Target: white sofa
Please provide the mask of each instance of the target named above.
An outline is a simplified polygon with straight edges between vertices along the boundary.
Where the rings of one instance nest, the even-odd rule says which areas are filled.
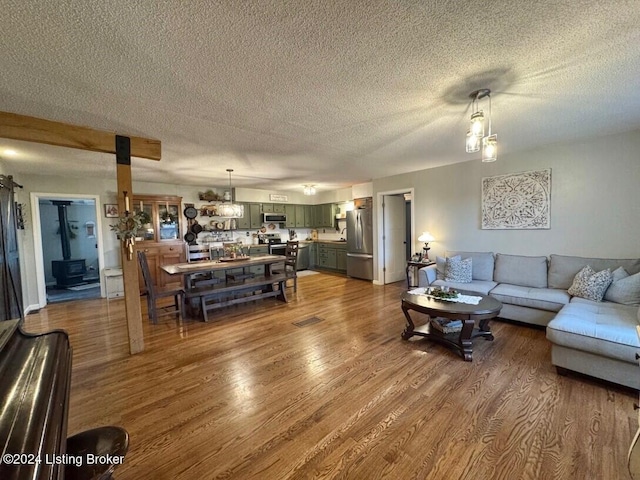
[[[468,283],[447,282],[443,279],[444,263],[441,259],[434,265],[422,268],[419,273],[419,286],[448,286],[452,288],[491,295],[504,303],[499,317],[546,327],[547,337],[552,343],[552,362],[561,374],[568,370],[575,371],[640,390],[640,373],[635,355],[640,352],[640,343],[636,329],[640,322],[640,307],[636,304],[622,304],[608,301],[596,302],[572,296],[567,292],[576,274],[587,264],[597,271],[608,268],[612,271],[621,266],[632,276],[640,271],[640,259],[603,259],[556,255],[531,257],[527,256],[495,254],[491,252],[447,252],[446,256],[459,255],[463,258],[472,258],[472,281]]]

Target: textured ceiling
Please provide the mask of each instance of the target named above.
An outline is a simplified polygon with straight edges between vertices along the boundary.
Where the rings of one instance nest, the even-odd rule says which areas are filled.
[[[227,168],[234,168],[234,186],[299,191],[304,183],[316,183],[320,190],[339,188],[386,176],[472,159],[463,149],[469,114],[469,91],[484,87],[492,89],[493,124],[501,154],[591,135],[640,128],[640,1],[628,1],[446,1],[373,0],[279,1],[228,1],[0,0],[0,65],[0,110],[162,140],[162,161],[134,159],[134,180],[200,185],[227,185]],[[47,174],[116,176],[113,156],[0,140],[0,155],[8,173],[25,172]],[[2,154],[2,149],[12,146],[20,153],[14,159]]]

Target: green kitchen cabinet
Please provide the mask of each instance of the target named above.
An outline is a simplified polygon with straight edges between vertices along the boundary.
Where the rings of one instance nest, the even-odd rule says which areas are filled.
[[[337,248],[336,251],[336,268],[340,271],[346,273],[347,269],[347,254],[346,249],[341,248]]]
[[[314,216],[314,226],[316,227],[335,228],[335,214],[336,208],[335,204],[332,204],[321,204],[313,206]]]
[[[265,255],[269,254],[268,253],[268,245],[251,245],[249,248],[249,256]],[[249,267],[249,271],[255,275],[264,275],[265,271],[265,265],[257,265]]]
[[[294,208],[295,214],[295,218],[294,227],[297,228],[303,228],[306,226],[305,223],[305,206],[303,205],[295,205]]]
[[[250,229],[259,229],[262,225],[262,218],[261,205],[256,203],[250,203],[249,206],[250,214],[249,212],[250,218]],[[246,217],[246,212],[245,215]]]
[[[321,268],[336,269],[336,249],[330,247],[323,243],[318,243],[318,252],[317,256],[318,260],[317,266]]]
[[[285,225],[286,228],[295,228],[297,225],[296,219],[297,215],[296,205],[284,204],[284,212],[286,216],[286,220]]]
[[[247,230],[251,229],[250,216],[250,207],[248,203],[241,203],[244,207],[244,215],[243,217],[236,220],[237,224],[237,228],[241,230]]]
[[[314,223],[314,210],[313,205],[304,205],[304,227],[307,228],[312,228],[315,226]]]
[[[331,270],[342,273],[346,273],[346,261],[347,259],[346,244],[339,242],[327,242],[319,241],[314,244],[316,248],[316,262],[315,266],[318,268]]]

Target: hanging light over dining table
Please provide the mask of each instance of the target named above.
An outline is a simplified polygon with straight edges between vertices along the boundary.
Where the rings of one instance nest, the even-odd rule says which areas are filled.
[[[224,197],[225,201],[217,206],[217,212],[218,216],[226,218],[240,218],[244,217],[244,205],[233,203],[233,190],[231,180],[231,174],[233,171],[233,169],[227,169],[229,177],[229,191],[225,193]]]

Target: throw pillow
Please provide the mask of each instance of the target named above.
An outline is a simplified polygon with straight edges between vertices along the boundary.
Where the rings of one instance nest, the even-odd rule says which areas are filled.
[[[577,273],[571,286],[568,291],[570,295],[598,302],[602,301],[603,297],[612,280],[612,274],[609,268],[596,273],[589,264]]]
[[[613,272],[613,280],[604,295],[604,300],[627,305],[636,305],[640,304],[640,272],[630,276],[623,267],[620,267]]]
[[[447,259],[447,258],[451,258],[460,260],[462,258],[458,255],[456,255],[452,257],[442,257],[436,256],[436,279],[439,280],[445,280],[445,263]]]
[[[462,259],[459,257],[452,257],[445,260],[445,281],[463,283],[470,283],[472,280],[472,258]]]

